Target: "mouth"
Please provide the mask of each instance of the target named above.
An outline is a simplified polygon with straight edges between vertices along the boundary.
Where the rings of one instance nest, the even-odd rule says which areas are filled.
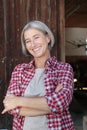
[[[33,51],[36,53],[40,51],[41,47],[36,47],[38,48],[34,48]]]

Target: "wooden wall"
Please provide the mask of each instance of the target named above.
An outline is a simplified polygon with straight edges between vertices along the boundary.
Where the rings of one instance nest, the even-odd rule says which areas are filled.
[[[64,0],[0,0],[0,41],[0,78],[4,79],[6,84],[7,84],[10,78],[11,74],[12,71],[15,65],[22,62],[28,62],[30,59],[30,57],[26,58],[23,55],[21,51],[20,37],[21,31],[24,25],[28,22],[32,20],[40,20],[44,22],[50,27],[54,34],[55,38],[55,45],[52,51],[52,55],[56,55],[59,60],[64,60],[65,58],[64,38],[64,16]]]
[[[16,65],[23,62],[30,62],[28,61],[32,58],[23,56],[21,49],[20,38],[21,31],[24,25],[28,22],[32,20],[40,20],[44,22],[50,27],[54,34],[55,38],[55,45],[51,53],[57,57],[59,61],[60,60],[65,60],[64,33],[65,24],[64,15],[64,0],[0,0],[0,79],[4,80],[3,81],[1,85],[0,83],[0,112],[1,114],[1,112],[3,108],[3,104],[2,102],[6,91],[8,86],[12,71],[15,66]],[[6,125],[4,124],[0,124],[4,126]],[[2,117],[0,114],[0,119]],[[1,125],[0,128],[2,128]]]

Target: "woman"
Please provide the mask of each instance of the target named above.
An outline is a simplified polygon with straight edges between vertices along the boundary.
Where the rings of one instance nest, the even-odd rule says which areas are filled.
[[[8,89],[7,94],[3,102],[5,107],[2,113],[3,114],[8,111],[8,112],[14,116],[13,123],[13,130],[74,130],[74,127],[72,119],[68,109],[69,109],[69,105],[72,99],[73,89],[73,72],[72,68],[68,63],[58,62],[55,56],[51,57],[50,51],[54,44],[54,37],[50,29],[43,23],[39,21],[31,21],[24,27],[21,36],[22,50],[25,55],[29,55],[30,54],[34,57],[32,61],[30,63],[26,64],[25,63],[17,65],[14,69]]]

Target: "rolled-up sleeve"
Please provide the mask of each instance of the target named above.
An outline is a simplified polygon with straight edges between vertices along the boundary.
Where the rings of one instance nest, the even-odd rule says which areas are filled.
[[[20,94],[20,90],[21,80],[21,76],[20,65],[17,65],[14,69],[12,73],[11,78],[8,89],[7,90],[7,94],[13,94],[17,96],[21,95]],[[20,108],[15,108],[17,109],[14,109],[7,112],[9,113],[16,117],[17,115],[18,117],[19,109]]]
[[[59,113],[63,111],[64,109],[68,109],[71,101],[72,100],[73,92],[74,85],[73,80],[73,70],[70,64],[67,63],[65,64],[59,68],[58,73],[58,84],[60,84],[64,87],[58,92],[55,92],[55,91],[51,93],[47,93],[45,96],[46,99],[49,107],[51,108],[49,109],[53,112],[52,113],[60,112]]]

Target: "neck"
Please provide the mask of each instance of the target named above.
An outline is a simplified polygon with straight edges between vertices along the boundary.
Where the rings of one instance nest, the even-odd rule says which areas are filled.
[[[42,57],[35,58],[35,67],[38,68],[44,68],[45,66],[46,61],[51,57],[50,54],[50,52],[49,52],[44,56],[40,56]]]

